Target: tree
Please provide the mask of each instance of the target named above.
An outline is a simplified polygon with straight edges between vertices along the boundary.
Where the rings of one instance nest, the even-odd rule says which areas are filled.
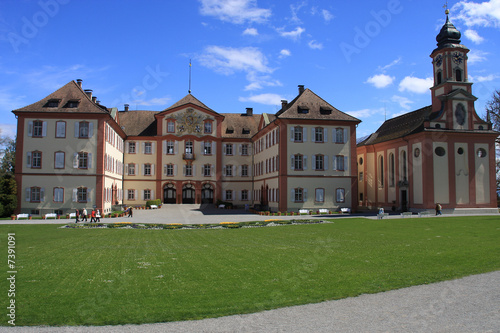
[[[13,175],[15,171],[15,161],[16,145],[16,141],[12,139],[8,138],[0,138],[0,145],[3,147],[0,151],[1,156],[0,165],[0,178],[8,174]]]
[[[500,132],[500,91],[496,90],[492,96],[492,100],[487,103],[486,109],[488,117],[492,124],[493,129]],[[500,154],[499,149],[500,141],[500,137],[497,137],[496,141],[497,145],[496,167],[496,171],[497,189],[500,188]]]
[[[10,216],[15,210],[17,206],[17,185],[14,177],[15,167],[15,159],[16,141],[10,138],[1,136],[0,139],[0,152],[1,156],[0,165],[0,217]]]

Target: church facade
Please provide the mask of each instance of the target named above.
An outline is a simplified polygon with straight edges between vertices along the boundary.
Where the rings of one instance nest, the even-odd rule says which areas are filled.
[[[492,125],[478,117],[474,107],[475,98],[472,92],[472,83],[468,81],[467,54],[469,50],[460,42],[461,34],[446,17],[446,22],[437,37],[437,47],[431,54],[434,78],[434,84],[431,89],[432,101],[431,105],[386,121],[378,130],[357,146],[358,168],[359,206],[363,208],[383,208],[391,210],[414,211],[433,210],[438,203],[448,212],[473,212],[477,209],[497,211],[495,160],[495,139],[499,133],[492,131]]]
[[[96,208],[105,213],[110,212],[114,205],[142,206],[149,200],[159,199],[166,204],[214,204],[220,201],[239,207],[252,206],[271,211],[288,211],[350,208],[355,209],[357,195],[356,140],[356,125],[361,121],[338,110],[309,89],[299,86],[298,96],[292,102],[282,101],[282,109],[275,114],[256,114],[249,108],[242,114],[216,112],[190,94],[162,111],[129,111],[127,104],[123,111],[102,106],[89,90],[83,90],[81,79],[69,83],[36,103],[13,111],[18,119],[18,135],[16,161],[16,178],[18,186],[19,212],[40,215],[51,213],[65,214],[75,209]]]

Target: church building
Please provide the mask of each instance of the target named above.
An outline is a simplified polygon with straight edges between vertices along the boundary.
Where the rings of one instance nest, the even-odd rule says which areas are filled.
[[[438,202],[447,212],[464,213],[483,211],[498,212],[495,188],[495,139],[499,133],[492,130],[492,125],[478,117],[473,104],[477,99],[472,93],[472,83],[468,81],[467,55],[470,50],[460,43],[461,34],[449,20],[447,11],[446,22],[437,36],[437,47],[431,54],[434,78],[434,84],[431,88],[431,105],[385,121],[378,130],[358,145],[357,149],[359,206],[366,209],[383,207],[387,210],[418,211],[433,210]]]

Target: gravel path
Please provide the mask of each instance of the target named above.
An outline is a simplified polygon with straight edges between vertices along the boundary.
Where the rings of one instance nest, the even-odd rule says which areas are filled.
[[[45,333],[75,333],[92,332],[103,333],[142,332],[146,333],[159,332],[202,332],[207,333],[218,332],[316,332],[450,332],[500,332],[500,271],[471,276],[460,279],[427,285],[417,286],[397,290],[314,304],[290,307],[256,313],[193,321],[138,325],[90,327],[28,327],[0,328],[0,332]]]

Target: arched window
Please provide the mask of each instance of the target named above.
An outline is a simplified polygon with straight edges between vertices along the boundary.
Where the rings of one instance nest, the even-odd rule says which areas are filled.
[[[442,74],[443,73],[439,72],[437,74],[437,85],[441,84],[442,82]]]
[[[395,157],[393,153],[391,153],[389,158],[390,168],[390,175],[389,173],[390,185],[388,186],[394,187],[395,185]]]
[[[401,153],[401,176],[403,181],[405,181],[408,179],[407,170],[407,156],[406,151],[403,150]]]
[[[462,71],[460,69],[456,69],[456,81],[462,81]]]
[[[384,187],[384,160],[382,155],[380,156],[379,157],[379,163],[378,176],[378,184],[380,188],[383,187]]]

